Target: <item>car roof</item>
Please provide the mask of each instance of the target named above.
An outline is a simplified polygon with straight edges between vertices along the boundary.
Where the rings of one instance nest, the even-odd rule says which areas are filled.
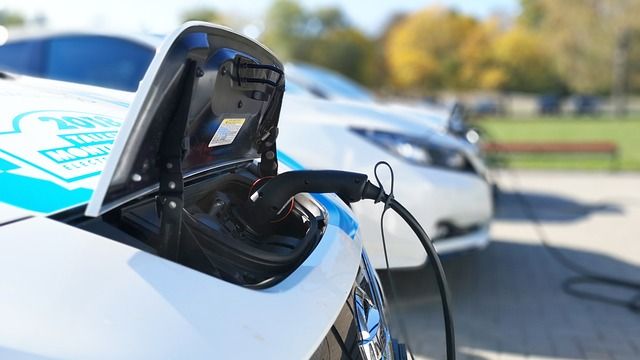
[[[330,99],[338,99],[353,100],[369,102],[374,102],[374,95],[367,89],[353,80],[348,78],[343,75],[331,70],[306,63],[296,62],[290,62],[285,65],[288,78],[294,80],[300,84],[310,89],[315,89]]]
[[[53,29],[27,28],[18,28],[16,29],[10,29],[8,37],[6,41],[7,44],[14,42],[29,40],[47,39],[52,38],[70,36],[102,36],[122,39],[140,44],[155,50],[159,46],[165,35],[157,34],[150,34],[131,32],[122,32],[103,30],[95,30]]]

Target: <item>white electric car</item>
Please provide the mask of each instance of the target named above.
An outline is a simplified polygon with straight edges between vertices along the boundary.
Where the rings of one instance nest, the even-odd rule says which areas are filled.
[[[305,63],[287,63],[286,65],[289,83],[294,82],[316,96],[328,100],[365,103],[375,107],[383,107],[386,111],[395,112],[403,116],[434,127],[439,130],[461,138],[476,152],[481,151],[477,145],[480,139],[476,130],[468,127],[461,108],[455,103],[448,106],[441,104],[429,104],[425,102],[411,102],[377,98],[373,93],[354,81],[334,71]]]
[[[367,173],[372,180],[374,165],[380,160],[386,160],[392,167],[395,174],[395,194],[417,218],[431,236],[437,250],[441,254],[484,248],[489,243],[489,224],[492,217],[492,198],[484,164],[475,152],[456,138],[381,108],[352,102],[336,102],[315,98],[296,86],[290,86],[285,94],[280,123],[289,130],[280,136],[279,145],[306,168],[332,168]],[[391,267],[412,267],[422,265],[426,258],[409,227],[397,216],[390,213],[384,227],[389,240],[388,253]],[[353,204],[354,211],[358,217],[372,263],[378,268],[386,267],[379,224],[381,209],[372,203],[361,202]]]
[[[287,89],[281,118],[292,129],[281,134],[280,147],[307,168],[330,168],[366,172],[370,175],[377,160],[386,159],[395,167],[398,184],[396,191],[436,241],[436,247],[441,254],[486,247],[489,240],[488,226],[492,215],[492,198],[485,165],[474,147],[467,142],[449,134],[449,113],[442,109],[409,112],[404,105],[381,105],[372,101],[323,100],[314,95],[299,77],[300,69],[294,65],[287,65]],[[149,60],[161,39],[160,37],[96,32],[47,32],[12,34],[5,45],[0,47],[0,67],[37,76],[135,91],[137,84],[132,79]],[[425,259],[424,253],[408,228],[392,215],[386,230],[390,233],[390,266],[395,267],[412,267],[421,265]],[[371,260],[378,269],[385,266],[379,227],[380,209],[370,204],[355,204],[354,209],[360,218]]]
[[[0,73],[0,281],[0,359],[68,358],[143,359],[384,359],[405,358],[401,347],[390,338],[377,279],[363,249],[357,223],[348,208],[334,195],[297,195],[289,213],[267,234],[246,233],[237,225],[234,207],[245,201],[258,176],[275,174],[275,132],[282,89],[282,65],[266,48],[233,32],[204,23],[188,23],[166,39],[156,54],[132,103],[129,93],[61,82]]]

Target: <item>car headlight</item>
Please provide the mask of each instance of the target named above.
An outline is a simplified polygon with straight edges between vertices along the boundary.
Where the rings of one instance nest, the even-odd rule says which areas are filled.
[[[446,144],[422,138],[407,136],[407,135],[383,131],[359,129],[353,128],[353,132],[384,148],[393,154],[413,164],[444,168],[459,171],[474,171],[472,167],[464,153]]]
[[[386,318],[383,294],[375,272],[364,252],[362,260],[355,283],[353,295],[354,297],[354,315],[358,330],[358,343],[362,357],[367,360],[393,359],[393,344]]]

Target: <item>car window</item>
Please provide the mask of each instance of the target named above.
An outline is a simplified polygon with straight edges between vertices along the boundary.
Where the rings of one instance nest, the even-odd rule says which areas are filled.
[[[286,87],[286,93],[288,94],[292,94],[309,97],[314,97],[314,95],[305,88],[293,80],[289,79],[287,79],[285,87]]]
[[[298,77],[302,79],[307,86],[308,90],[324,98],[337,98],[348,99],[366,102],[371,102],[375,101],[373,95],[367,90],[355,82],[339,74],[332,71],[306,65],[294,65],[290,70],[294,77]]]
[[[80,83],[130,91],[135,91],[154,55],[154,50],[148,47],[128,40],[104,36],[67,36],[51,39],[48,43],[48,54],[45,64],[45,77],[53,79]]]
[[[38,65],[39,53],[41,45],[41,41],[18,41],[16,42],[6,43],[0,47],[0,69],[27,75],[38,75]]]

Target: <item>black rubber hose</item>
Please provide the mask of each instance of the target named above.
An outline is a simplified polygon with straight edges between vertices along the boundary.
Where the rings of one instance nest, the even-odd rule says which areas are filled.
[[[389,204],[390,208],[396,212],[410,227],[417,236],[429,257],[429,262],[435,274],[440,294],[445,328],[447,359],[454,360],[456,356],[455,343],[454,323],[451,308],[451,297],[446,278],[445,273],[438,255],[429,237],[419,223],[408,210],[397,201],[392,199]]]
[[[377,186],[367,180],[367,176],[363,174],[340,171],[324,171],[304,170],[284,173],[273,178],[253,193],[245,206],[238,210],[238,218],[254,231],[260,233],[268,226],[268,222],[273,219],[293,196],[301,192],[320,193],[335,193],[349,202],[356,202],[360,200],[367,199],[385,203],[385,207],[391,208],[408,224],[421,243],[429,258],[429,262],[435,274],[442,304],[446,339],[446,346],[447,360],[456,360],[454,327],[451,309],[451,297],[443,267],[431,240],[419,223],[407,209],[394,199],[392,193],[387,195],[381,185]]]

